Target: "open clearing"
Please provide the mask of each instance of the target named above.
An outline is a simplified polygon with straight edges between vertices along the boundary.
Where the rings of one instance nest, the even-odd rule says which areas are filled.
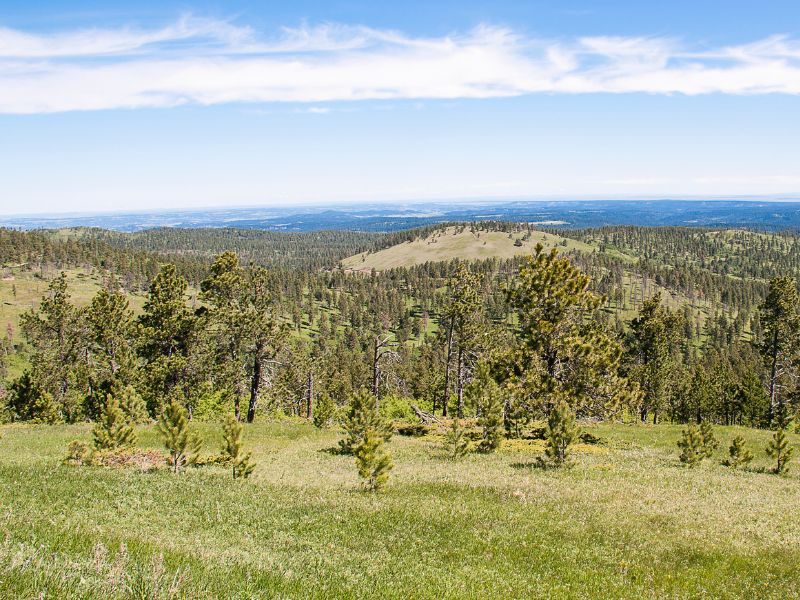
[[[258,464],[252,479],[234,482],[222,467],[204,467],[176,477],[163,469],[147,473],[133,469],[65,466],[60,462],[72,438],[90,440],[89,425],[54,426],[11,425],[0,427],[0,597],[162,598],[375,597],[417,598],[554,597],[787,598],[800,596],[800,522],[797,517],[800,482],[796,468],[787,478],[751,471],[735,472],[719,464],[734,434],[744,434],[756,457],[754,469],[768,465],[762,451],[770,432],[736,428],[716,428],[721,445],[714,458],[693,470],[679,466],[675,444],[680,426],[600,425],[588,429],[604,443],[578,447],[576,466],[565,470],[543,470],[532,466],[541,449],[540,441],[512,440],[496,455],[472,455],[458,463],[444,459],[436,436],[409,438],[395,436],[389,444],[396,466],[386,491],[375,495],[360,491],[352,458],[329,453],[338,438],[337,432],[292,421],[254,424],[246,428],[246,441]],[[206,439],[206,452],[216,452],[220,435],[216,425],[196,424]],[[140,446],[161,446],[154,429],[139,429]]]

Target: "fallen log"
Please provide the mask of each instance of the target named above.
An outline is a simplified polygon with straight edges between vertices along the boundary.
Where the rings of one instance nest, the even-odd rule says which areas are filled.
[[[412,404],[411,409],[424,425],[428,425],[432,423],[440,423],[439,419],[436,418],[433,414],[423,411],[416,405]]]

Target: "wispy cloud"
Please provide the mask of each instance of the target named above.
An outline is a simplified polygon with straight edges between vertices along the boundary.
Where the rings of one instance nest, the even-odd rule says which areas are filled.
[[[656,37],[589,37],[570,40],[535,40],[505,28],[482,26],[467,32],[436,38],[413,37],[394,31],[331,24],[284,29],[272,37],[229,22],[187,16],[168,26],[151,30],[127,28],[36,34],[0,27],[0,113],[35,113],[198,104],[288,102],[318,103],[357,100],[487,98],[541,93],[762,94],[800,94],[800,40],[778,35],[742,45],[698,50],[678,40]]]

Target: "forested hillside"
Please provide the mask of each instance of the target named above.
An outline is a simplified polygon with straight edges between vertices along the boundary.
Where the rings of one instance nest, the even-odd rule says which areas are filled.
[[[566,597],[597,587],[620,597],[691,596],[701,589],[716,597],[796,597],[797,477],[793,464],[800,400],[800,302],[797,289],[798,245],[795,235],[700,229],[619,227],[565,231],[499,223],[455,224],[388,235],[327,233],[287,234],[225,230],[157,230],[129,235],[96,230],[0,231],[0,325],[4,326],[0,354],[0,490],[8,525],[0,542],[0,596],[107,597],[228,597],[232,594],[345,597],[378,583],[410,597],[468,596],[476,588],[495,596],[546,596],[556,583]]]
[[[11,382],[9,395],[50,393],[60,419],[92,417],[91,390],[116,385],[107,371],[123,368],[117,358],[105,358],[116,366],[95,373],[101,351],[87,324],[93,319],[98,327],[111,318],[119,329],[113,334],[97,330],[93,335],[113,337],[127,351],[125,383],[134,385],[156,415],[179,381],[184,404],[206,412],[208,403],[247,401],[252,420],[257,410],[302,414],[317,400],[341,406],[363,385],[384,397],[409,398],[430,411],[442,410],[453,393],[460,413],[478,410],[465,391],[495,361],[496,353],[511,346],[525,313],[511,301],[530,255],[549,256],[547,248],[554,249],[585,276],[592,304],[579,312],[593,315],[591,319],[619,350],[622,358],[612,360],[616,372],[630,379],[642,378],[636,369],[637,324],[641,319],[667,319],[674,384],[660,397],[634,401],[624,408],[653,418],[666,411],[669,419],[688,420],[693,405],[696,419],[704,414],[732,423],[747,419],[760,424],[766,416],[763,397],[755,395],[743,406],[739,390],[768,376],[757,350],[763,339],[762,311],[770,279],[798,274],[798,237],[786,234],[626,226],[555,233],[516,223],[464,224],[385,235],[325,232],[305,234],[218,230],[171,230],[170,228],[131,234],[84,230],[18,232],[0,229],[0,255],[6,272],[2,285],[6,334],[4,365],[16,377],[25,371],[28,377],[21,392],[20,381]],[[234,294],[237,313],[227,314],[234,299],[223,300],[211,291],[216,271],[229,269],[238,286],[224,293]],[[47,310],[56,311],[66,335],[75,344],[69,351],[54,349]],[[456,332],[456,319],[465,285],[471,299],[470,334]],[[222,349],[235,322],[242,347],[235,352],[238,374],[230,380],[232,366]],[[163,310],[178,311],[168,317],[175,331],[153,332],[165,323],[147,325],[148,319],[164,319]],[[33,400],[19,397],[8,418],[22,418],[19,406]],[[707,394],[712,399],[698,400],[699,388],[730,390]],[[154,348],[148,337],[166,335],[165,346]],[[55,278],[48,293],[43,286],[63,269],[74,274]],[[154,375],[154,363],[166,370],[156,382],[146,380]],[[119,314],[94,314],[111,302]],[[160,365],[165,347],[173,366]],[[259,318],[246,324],[245,313],[257,311]],[[58,369],[45,364],[57,351]]]

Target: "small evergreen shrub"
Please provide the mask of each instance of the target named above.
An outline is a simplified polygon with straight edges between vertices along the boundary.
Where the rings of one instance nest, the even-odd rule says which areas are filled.
[[[58,405],[55,401],[51,393],[47,392],[40,392],[33,400],[30,410],[30,415],[32,423],[45,424],[55,424],[61,422],[62,420]]]
[[[251,462],[251,452],[245,453],[242,450],[243,444],[242,437],[243,425],[232,415],[228,415],[223,425],[222,431],[223,443],[221,452],[222,456],[227,458],[232,468],[233,479],[246,478],[250,476],[255,467],[255,463]]]
[[[339,443],[339,449],[341,454],[353,454],[357,446],[362,442],[367,431],[372,430],[382,437],[384,441],[389,442],[393,433],[393,427],[391,422],[381,416],[375,405],[375,399],[367,390],[362,390],[354,394],[346,410],[343,425],[345,437]]]
[[[448,457],[452,460],[457,460],[463,458],[469,451],[469,441],[466,432],[459,419],[454,418],[451,423],[445,435],[445,442],[444,446]]]
[[[429,434],[435,428],[433,428],[422,423],[400,423],[395,425],[395,430],[398,435],[409,437],[422,437]]]
[[[478,447],[478,451],[483,452],[492,452],[497,450],[500,446],[504,437],[503,406],[499,387],[495,382],[491,381],[486,387],[478,400],[479,402],[480,415],[478,420],[478,424],[482,431],[482,439]]]
[[[769,457],[775,459],[775,465],[772,470],[773,473],[780,475],[788,474],[789,468],[788,464],[790,461],[793,453],[793,449],[790,445],[786,435],[786,429],[788,425],[785,408],[780,408],[777,413],[775,423],[776,429],[771,439],[766,448],[766,452]]]
[[[699,433],[702,439],[702,451],[705,458],[710,458],[719,446],[719,442],[716,438],[711,423],[708,421],[703,421],[699,427]]]
[[[313,420],[314,425],[319,428],[327,428],[332,424],[335,418],[337,408],[335,402],[328,393],[323,392],[319,397],[314,407]]]
[[[97,421],[93,430],[94,447],[98,450],[110,450],[133,446],[136,440],[136,435],[126,416],[121,409],[119,401],[112,395],[108,394],[105,401],[101,406]]]
[[[569,450],[571,445],[578,441],[580,431],[575,421],[575,414],[566,401],[561,400],[552,409],[549,416],[547,425],[545,454],[552,463],[558,466],[565,464],[569,457]]]
[[[202,442],[194,432],[190,431],[187,411],[174,397],[165,408],[158,422],[158,429],[163,438],[165,446],[169,454],[167,461],[175,474],[179,473],[186,465],[192,465],[196,463]]]
[[[136,424],[145,423],[151,420],[148,412],[146,403],[142,397],[132,385],[127,385],[116,394],[119,400],[119,405],[122,411],[125,415],[129,423]]]
[[[380,431],[372,427],[368,427],[364,432],[360,442],[354,447],[353,452],[359,475],[364,481],[365,487],[370,491],[378,491],[383,488],[388,480],[389,473],[393,467],[393,463],[391,457],[384,447],[385,439]]]
[[[729,453],[729,458],[722,462],[724,465],[736,468],[742,467],[747,465],[752,461],[753,457],[752,453],[746,448],[745,440],[741,435],[737,435],[733,439],[728,451]]]
[[[80,440],[72,440],[69,445],[67,450],[67,454],[64,463],[79,466],[89,465],[92,464],[93,448],[88,444]]]
[[[682,450],[679,457],[680,461],[690,467],[694,467],[700,463],[706,455],[703,438],[698,427],[694,424],[690,424],[686,429],[682,431],[682,436],[678,443],[678,447]]]

